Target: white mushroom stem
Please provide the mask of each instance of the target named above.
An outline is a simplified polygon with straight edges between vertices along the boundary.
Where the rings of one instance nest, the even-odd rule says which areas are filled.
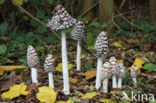
[[[108,93],[108,78],[105,78],[103,81],[103,91],[104,93]]]
[[[64,89],[63,88],[64,94],[68,95],[69,93],[70,95],[69,86],[69,79],[68,68],[67,55],[66,41],[66,36],[65,31],[62,31],[62,61],[63,75]]]
[[[122,78],[118,78],[118,88],[121,89],[122,87]]]
[[[114,74],[112,77],[112,88],[117,88],[117,83],[116,76]]]
[[[100,88],[101,84],[100,76],[101,72],[100,74],[101,70],[101,68],[103,63],[103,59],[101,58],[102,57],[98,58],[97,64],[97,68],[96,79],[96,89],[98,90]]]
[[[131,78],[133,79],[133,83],[136,88],[137,84],[136,86],[137,82],[137,81],[136,77]]]
[[[50,85],[53,89],[54,88],[54,84],[53,77],[53,73],[51,72],[48,73],[49,83],[49,87]]]
[[[37,69],[38,68],[31,68],[31,73],[32,83],[38,83],[38,79],[36,78],[38,78]]]
[[[80,59],[81,53],[81,45],[79,40],[77,43],[77,70],[80,71],[81,65],[81,57]]]

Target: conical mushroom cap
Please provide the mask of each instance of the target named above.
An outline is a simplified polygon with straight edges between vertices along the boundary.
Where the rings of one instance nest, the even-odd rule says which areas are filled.
[[[75,19],[69,15],[69,14],[63,6],[59,4],[59,5],[56,6],[53,13],[54,13],[54,14],[50,21],[48,21],[47,26],[54,30],[58,31],[59,30],[63,30],[72,26],[76,23],[76,19]]]
[[[110,79],[108,78],[110,78],[112,74],[111,73],[110,64],[111,63],[108,62],[104,63],[101,69],[101,75],[100,73],[101,79],[102,80],[106,78]]]
[[[84,23],[81,21],[77,21],[76,24],[75,24],[73,29],[71,33],[71,36],[73,40],[81,41],[85,39],[84,32]]]
[[[29,68],[36,68],[39,64],[39,60],[36,50],[30,45],[27,50],[27,61]]]
[[[44,66],[44,70],[47,72],[51,72],[54,71],[55,65],[55,61],[52,54],[48,54],[45,60]]]
[[[98,36],[95,43],[94,50],[94,55],[97,57],[103,57],[103,58],[107,57],[108,51],[109,51],[108,40],[107,33],[103,31],[98,35]]]
[[[137,66],[133,65],[131,70],[130,73],[131,77],[136,77],[139,73],[139,71]]]
[[[125,68],[123,64],[119,64],[119,73],[118,77],[123,78],[125,77]]]

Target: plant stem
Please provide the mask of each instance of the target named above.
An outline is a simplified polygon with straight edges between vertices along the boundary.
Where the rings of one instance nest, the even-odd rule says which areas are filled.
[[[80,71],[81,65],[81,57],[80,59],[81,53],[81,48],[80,41],[78,41],[77,44],[77,70]]]
[[[101,84],[100,76],[102,64],[103,64],[103,59],[100,57],[99,56],[97,63],[97,67],[96,80],[96,89],[98,90],[100,88]]]
[[[66,36],[65,31],[62,31],[62,61],[63,75],[64,89],[63,88],[64,94],[68,95],[69,93],[70,95],[69,86],[69,79],[68,68],[67,55],[66,41]]]
[[[103,91],[104,93],[108,93],[108,78],[105,78],[103,81]]]
[[[53,77],[53,73],[51,72],[48,73],[49,83],[49,87],[50,85],[53,89],[54,88],[54,84]]]
[[[112,77],[112,88],[117,88],[117,83],[116,76],[114,74]]]
[[[121,89],[122,87],[122,78],[118,78],[118,88]]]
[[[133,83],[136,88],[137,84],[136,86],[137,83],[137,81],[136,77],[133,77]]]
[[[38,83],[38,79],[37,81],[38,76],[37,72],[37,68],[31,68],[31,71],[32,83]]]

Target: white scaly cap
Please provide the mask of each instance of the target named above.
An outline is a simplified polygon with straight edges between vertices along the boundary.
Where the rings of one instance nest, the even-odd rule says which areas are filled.
[[[85,26],[83,22],[81,21],[77,21],[76,24],[75,24],[73,29],[71,33],[71,38],[74,40],[81,41],[85,39],[84,30],[84,26]]]
[[[101,69],[101,73],[100,77],[101,75],[101,80],[106,79],[104,78],[109,78],[107,79],[111,78],[112,73],[111,75],[111,73],[110,64],[111,63],[108,62],[104,63],[102,68]]]
[[[76,23],[76,19],[75,19],[69,15],[69,14],[66,10],[62,5],[58,4],[55,8],[53,12],[54,14],[50,21],[48,21],[47,26],[54,30],[58,31],[59,30],[63,30],[72,26]]]
[[[55,67],[55,61],[52,54],[48,54],[45,60],[44,66],[44,70],[47,72],[53,72]]]
[[[36,50],[30,45],[27,50],[27,61],[29,68],[36,68],[39,64],[39,60]]]
[[[108,37],[106,32],[102,31],[102,33],[101,31],[97,38],[95,43],[94,50],[94,54],[97,58],[98,57],[106,58],[109,50],[108,41]]]
[[[139,73],[138,67],[134,65],[133,65],[130,72],[131,77],[136,77]]]

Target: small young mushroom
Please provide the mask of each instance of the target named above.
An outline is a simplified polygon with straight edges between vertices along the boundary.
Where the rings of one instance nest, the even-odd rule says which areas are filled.
[[[64,94],[68,95],[69,93],[70,95],[69,84],[69,77],[68,68],[67,55],[66,40],[66,35],[64,30],[72,26],[76,23],[76,19],[72,18],[62,5],[58,4],[55,8],[53,14],[54,12],[54,14],[51,20],[49,21],[48,22],[47,26],[56,31],[61,30],[62,32],[62,38],[61,36],[62,40],[61,39],[62,43],[62,61],[63,75],[64,89],[63,87]]]
[[[109,61],[111,66],[112,76],[112,88],[117,88],[117,78],[115,77],[117,77],[119,73],[119,69],[117,61],[115,57],[111,57]]]
[[[139,70],[137,66],[133,65],[131,71],[130,72],[131,78],[132,76],[133,83],[136,88],[137,85],[137,75],[139,74]]]
[[[38,78],[37,80],[38,76],[37,71],[37,67],[39,64],[39,60],[36,50],[31,46],[29,46],[27,50],[27,63],[29,67],[30,69],[31,67],[31,73],[32,83],[38,83]]]
[[[81,65],[81,57],[80,59],[81,53],[81,41],[85,39],[84,32],[84,23],[81,21],[77,21],[71,33],[71,36],[73,40],[77,40],[78,41],[77,44],[77,70],[80,71]]]
[[[111,79],[111,73],[110,64],[111,63],[107,62],[105,63],[104,63],[102,68],[101,69],[101,80],[103,80],[103,91],[104,93],[108,93],[108,81],[110,77]]]
[[[97,66],[96,81],[96,85],[95,86],[97,90],[99,89],[101,85],[100,76],[101,68],[103,63],[103,59],[106,58],[109,50],[108,44],[108,40],[107,33],[103,31],[101,32],[100,33],[97,38],[95,43],[94,50],[94,55],[98,58],[97,62]]]
[[[55,66],[55,61],[52,54],[48,54],[45,60],[44,67],[45,71],[48,73],[49,83],[49,87],[50,85],[53,89],[54,87],[53,77],[53,73]]]
[[[122,86],[122,80],[125,76],[125,68],[123,64],[121,62],[119,65],[119,69],[118,82],[118,88],[120,88],[121,90]]]

